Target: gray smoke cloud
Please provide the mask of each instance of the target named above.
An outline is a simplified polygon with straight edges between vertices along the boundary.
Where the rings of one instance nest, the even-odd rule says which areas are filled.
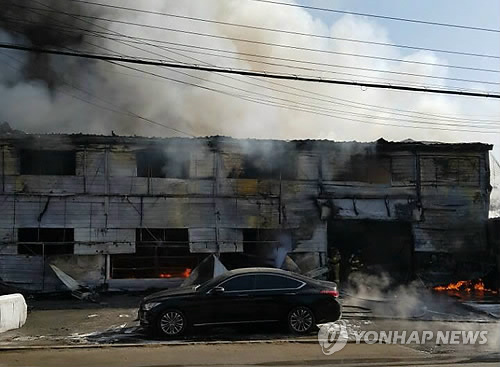
[[[419,93],[400,93],[394,91],[281,81],[132,65],[121,66],[105,62],[92,62],[75,58],[0,50],[0,122],[7,121],[12,127],[30,132],[75,132],[109,134],[170,136],[178,133],[146,122],[130,112],[195,135],[228,135],[239,138],[322,139],[372,141],[382,137],[391,140],[476,141],[496,143],[497,135],[431,129],[433,125],[423,125],[426,129],[399,128],[375,123],[409,124],[389,119],[395,117],[414,120],[375,109],[361,109],[338,104],[336,98],[374,105],[434,114],[499,116],[500,105],[485,99],[469,99]],[[450,69],[441,67],[333,54],[327,52],[356,53],[428,63],[448,64],[448,59],[428,51],[404,52],[400,49],[228,26],[100,7],[64,0],[0,0],[0,41],[63,49],[82,50],[88,52],[124,54],[131,57],[153,58],[200,64],[207,63],[230,68],[249,69],[346,79],[381,78],[379,82],[424,83],[447,87],[445,80],[318,66],[311,63],[323,63],[441,77],[450,76]],[[351,16],[343,16],[328,24],[324,20],[303,9],[278,7],[271,4],[246,1],[158,1],[142,3],[130,0],[100,0],[102,4],[125,6],[220,21],[291,30],[298,32],[389,43],[393,41],[386,28],[373,21]],[[194,31],[223,37],[238,38],[317,49],[326,52],[312,52],[240,42],[228,39],[194,36],[181,31]],[[248,54],[308,61],[302,64],[252,57]],[[124,21],[179,30],[175,32],[120,23]],[[275,62],[307,68],[299,69],[258,63],[254,60]],[[462,84],[464,88],[489,89],[488,85]],[[197,49],[196,46],[231,51],[235,54]],[[353,77],[321,70],[351,73]],[[157,41],[195,46],[189,47],[155,42]],[[107,22],[94,17],[103,17],[117,21]],[[361,113],[369,116],[353,116],[348,113]],[[310,114],[304,108],[321,114]],[[197,54],[193,51],[213,54]],[[500,156],[497,147],[494,154]]]
[[[82,17],[84,27],[89,33],[97,29],[94,25],[83,17],[101,16],[105,13],[72,1],[46,0],[41,1],[17,0],[0,0],[0,29],[9,36],[13,42],[44,48],[52,48],[68,50],[75,49],[88,51],[87,36],[88,32],[79,27],[75,27],[75,14]],[[64,59],[41,53],[30,53],[24,55],[18,79],[10,82],[13,84],[34,81],[41,81],[47,89],[52,90],[63,85],[63,76],[69,77],[75,81],[79,81],[78,73],[95,73],[92,69],[93,63],[82,59]]]

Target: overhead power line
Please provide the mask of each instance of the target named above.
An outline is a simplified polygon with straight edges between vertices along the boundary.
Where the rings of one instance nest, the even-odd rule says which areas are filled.
[[[258,93],[245,89],[237,88],[233,86],[200,77],[174,70],[176,73],[180,73],[189,77],[224,86],[233,89],[262,96],[267,99],[264,99],[239,95],[234,94],[212,88],[208,88],[200,85],[186,82],[147,72],[143,70],[129,67],[115,62],[110,62],[118,66],[125,67],[141,73],[150,74],[168,80],[208,90],[213,92],[220,93],[248,101],[260,104],[306,112],[318,115],[323,115],[336,118],[340,120],[356,121],[360,123],[400,127],[419,128],[426,128],[421,126],[415,126],[380,122],[366,121],[341,117],[337,114],[333,115],[324,113],[321,111],[330,111],[345,114],[351,114],[355,116],[361,116],[373,119],[384,119],[384,117],[358,114],[346,111],[334,110],[318,106],[288,100]],[[385,119],[410,122],[411,123],[433,125],[428,129],[444,130],[460,132],[496,133],[492,131],[474,130],[470,130],[442,128],[435,125],[441,125],[427,122],[398,119],[387,117]],[[224,77],[262,88],[300,96],[299,94],[293,93],[272,88],[227,76]],[[303,91],[313,95],[317,94],[309,91],[270,81],[267,83],[284,87],[295,90]],[[461,128],[469,126],[477,128],[485,128],[494,126],[486,126],[458,124],[443,124],[449,126],[456,126]],[[127,42],[119,41],[114,41],[125,44],[136,49],[143,50],[158,56],[165,57],[163,55],[134,46],[130,46]],[[292,106],[281,103],[272,102],[268,102],[267,98],[273,98],[278,100],[292,103]],[[84,42],[109,52],[115,51],[100,46],[91,44],[87,41]],[[192,57],[187,58],[207,64],[206,62]],[[299,104],[308,108],[300,108],[294,107]],[[74,17],[75,19],[91,24],[84,20]],[[149,45],[164,49],[166,48],[153,45]],[[338,102],[328,101],[330,103],[339,104]],[[336,98],[326,96],[332,99],[336,101]],[[313,98],[301,95],[303,97],[314,99]],[[362,107],[353,106],[357,109]],[[356,103],[346,100],[344,100],[351,103]],[[172,52],[169,48],[167,51]]]
[[[89,96],[94,99],[104,103],[109,106],[104,106],[95,102],[68,92],[62,92],[72,98],[79,100],[95,107],[115,113],[135,118],[151,124],[165,128],[178,134],[191,137],[195,137],[195,135],[179,129],[166,125],[165,124],[142,116],[129,110],[124,109],[108,101],[94,95],[90,92],[74,85],[62,79],[60,81],[65,85],[70,88],[74,89],[83,93]],[[0,55],[7,57],[19,64],[22,64],[22,61],[10,55],[0,52]],[[4,64],[12,68],[17,71],[21,70],[7,63]]]
[[[341,10],[330,8],[326,8],[290,3],[286,3],[270,0],[245,0],[256,2],[272,4],[305,9],[327,12],[342,14],[347,14],[366,17],[370,17],[389,20],[407,22],[427,25],[447,27],[460,29],[464,29],[497,33],[500,33],[500,30],[491,28],[479,27],[457,24],[430,21],[407,18],[389,16],[374,14],[357,12],[351,11]]]
[[[339,80],[288,74],[269,73],[249,70],[236,69],[226,69],[215,67],[187,64],[166,62],[161,60],[132,58],[112,55],[95,54],[57,50],[4,43],[0,43],[0,48],[11,49],[23,51],[41,53],[108,61],[122,62],[136,64],[194,70],[227,74],[232,74],[275,79],[332,84],[383,89],[389,89],[405,91],[434,93],[441,94],[493,98],[500,98],[500,94],[485,92],[455,91],[457,90],[423,88],[400,85],[381,84],[356,81]]]
[[[329,73],[341,75],[360,77],[367,79],[381,80],[391,82],[402,82],[399,80],[335,71],[296,66],[238,57],[218,55],[211,53],[205,53],[198,50],[207,50],[227,54],[290,62],[300,64],[324,66],[339,69],[345,69],[398,75],[433,79],[454,81],[472,83],[480,83],[492,85],[500,85],[500,83],[488,81],[460,78],[456,78],[388,70],[361,67],[349,66],[302,60],[296,59],[233,51],[176,42],[172,42],[150,38],[132,36],[121,33],[100,31],[91,31],[85,28],[73,27],[60,27],[46,26],[44,28],[73,33],[86,32],[89,37],[101,38],[119,42],[126,38],[130,42],[159,48],[170,51],[175,50],[237,60],[274,66]],[[16,23],[27,24],[36,24],[33,22],[15,18],[7,18],[7,21]],[[188,50],[171,47],[161,47],[157,44],[171,45],[194,49],[196,50]],[[436,85],[425,83],[412,83],[410,84],[428,87],[435,87]],[[465,88],[457,87],[453,89],[465,90]],[[472,90],[468,87],[467,90]]]
[[[54,13],[102,21],[119,24],[123,24],[146,28],[193,35],[197,36],[229,40],[233,41],[263,45],[311,52],[340,55],[344,56],[364,58],[403,63],[456,69],[496,73],[500,73],[500,70],[465,66],[463,65],[453,65],[416,61],[378,56],[335,51],[304,47],[261,41],[252,40],[234,37],[224,36],[194,31],[184,30],[173,28],[133,22],[115,19],[93,16],[75,14],[51,9],[34,8],[13,4],[12,6],[28,9],[37,10],[45,12]]]
[[[287,84],[282,84],[268,80],[268,83],[308,94],[309,96],[301,95],[302,97],[311,98],[310,96],[317,96],[329,98],[330,103],[340,103],[332,101],[340,101],[355,105],[350,107],[362,109],[368,107],[367,109],[385,110],[385,113],[389,112],[395,114],[393,111],[405,112],[422,116],[417,118],[433,117],[431,118],[441,117],[445,120],[452,120],[472,121],[469,119],[457,118],[456,116],[448,114],[426,113],[418,111],[401,109],[379,106],[381,105],[373,105],[365,103],[362,103],[346,99],[336,98],[329,95],[310,91],[310,90],[298,88]],[[117,32],[114,32],[115,34],[122,35],[130,39],[150,40],[145,38],[127,36]],[[481,117],[497,117],[497,115],[480,116],[472,115],[465,115],[461,114],[458,116],[466,116],[474,118]],[[96,26],[96,25],[78,18],[79,17],[74,17],[74,18],[89,24]],[[57,10],[44,4],[34,1],[37,3],[53,10]],[[253,83],[250,83],[253,85],[259,86],[260,88],[269,89],[267,87]],[[477,120],[480,121],[488,121],[497,122],[497,120]],[[291,94],[290,92],[282,91],[283,93]],[[242,80],[238,80],[238,81],[250,84]],[[159,47],[155,45],[149,44],[150,46]],[[106,30],[105,28],[99,26],[99,28]],[[188,45],[192,48],[197,46]],[[293,95],[300,96],[299,94],[295,94]],[[367,106],[365,107],[359,107],[361,106]],[[196,60],[198,59],[190,58]],[[167,50],[171,52],[173,51]]]
[[[417,46],[388,43],[348,38],[300,32],[290,30],[256,26],[215,20],[164,12],[113,5],[89,1],[83,0],[69,0],[71,1],[96,6],[108,8],[135,12],[189,20],[200,22],[250,29],[279,33],[311,37],[315,38],[336,40],[339,41],[375,45],[379,46],[400,48],[449,54],[487,58],[500,59],[500,55],[494,55],[460,51],[421,47]],[[68,0],[60,0],[64,1]]]
[[[425,113],[416,111],[400,109],[368,104],[345,99],[338,98],[304,89],[293,87],[289,85],[269,81],[267,83],[309,94],[306,95],[290,92],[237,79],[234,80],[262,88],[318,101],[318,100],[333,104],[345,106],[358,109],[363,109],[415,118],[423,119],[432,117],[433,121],[460,121],[476,123],[489,122],[498,123],[498,120],[486,120],[466,118],[458,118],[451,115],[445,115],[434,113]],[[82,28],[73,27],[72,29],[88,32],[90,36],[107,39],[128,45],[129,42],[145,44],[134,40],[140,40],[153,41],[161,43],[172,44],[190,47],[220,51],[221,52],[231,52],[227,51],[169,42],[139,37],[132,37],[116,32],[104,32],[92,31]],[[101,36],[102,34],[126,37],[130,41],[124,42],[119,39]],[[157,47],[172,52],[171,49],[186,51],[178,48],[167,48],[149,44],[151,46]],[[101,46],[95,45],[85,40],[85,42],[93,46],[108,51],[113,51]],[[196,77],[202,81],[213,83],[213,80]],[[51,27],[53,29],[68,31],[69,28]],[[163,57],[165,56],[140,48],[136,48]],[[355,76],[360,76],[355,74],[339,73],[336,74]],[[260,61],[237,58],[243,60],[251,62],[258,62]],[[203,61],[192,57],[187,58],[204,63]],[[185,73],[181,73],[190,77],[195,76]],[[404,112],[417,115],[403,114],[399,112]],[[388,80],[381,78],[373,78],[371,79]],[[327,99],[319,98],[315,96],[326,97]],[[77,19],[86,23],[88,21]],[[286,64],[281,66],[291,67]]]
[[[260,93],[255,92],[205,78],[174,70],[175,72],[206,82],[215,84],[239,91],[254,94],[269,99],[273,99],[296,105],[305,106],[311,109],[305,112],[318,111],[326,111],[340,114],[365,117],[371,119],[392,120],[434,126],[438,125],[435,122],[412,120],[390,117],[375,116],[363,114],[342,110],[337,110],[307,103],[303,103]],[[227,75],[222,76],[242,83],[277,92],[305,98],[312,99],[316,102],[319,101],[361,109],[368,109],[365,107],[354,106],[344,103],[333,101],[338,99],[331,97],[328,99],[324,99],[316,97],[312,97],[275,88],[235,78]],[[500,121],[492,121],[490,122],[465,120],[473,124],[457,124],[449,123],[452,119],[442,119],[434,117],[433,121],[444,121],[448,123],[439,122],[439,125],[448,126],[453,126],[462,128],[466,127],[481,128],[499,128],[494,124]],[[290,89],[302,91],[309,93],[311,92],[271,81],[267,81],[267,83]],[[217,66],[202,60],[187,56],[187,58],[211,66]],[[391,112],[391,114],[400,115],[407,117],[424,119],[423,117]],[[150,51],[146,51],[157,56],[164,57],[164,55]],[[101,46],[93,45],[99,48],[108,51],[113,51]],[[262,101],[262,99],[252,97],[252,101]],[[247,98],[242,98],[242,96],[235,95],[233,96],[247,100]],[[279,107],[286,106],[290,107],[290,105],[282,105],[281,103]],[[119,42],[125,44],[131,41]],[[311,93],[317,95],[322,96],[321,94]],[[170,48],[166,50],[172,52]],[[175,53],[182,56],[181,53]],[[165,48],[156,46],[161,49]],[[342,118],[338,115],[335,116]],[[130,46],[136,48],[136,46]]]
[[[435,121],[445,121],[486,122],[498,123],[498,120],[484,119],[478,119],[477,116],[469,116],[473,118],[461,118],[450,115],[446,115],[434,113],[427,113],[416,111],[373,105],[335,97],[288,85],[270,81],[267,83],[288,89],[294,90],[309,94],[307,95],[290,92],[238,79],[233,79],[235,80],[261,88],[310,99],[318,100],[333,104],[345,106],[358,109],[363,109],[415,118],[424,119],[431,117]],[[163,57],[165,56],[158,54],[148,50],[129,45],[129,42],[140,44],[146,44],[137,40],[151,41],[161,43],[179,45],[186,47],[214,50],[220,52],[232,53],[231,51],[221,50],[186,44],[176,43],[146,38],[128,36],[122,33],[114,32],[109,32],[91,31],[87,29],[72,26],[71,31],[69,27],[45,27],[49,29],[54,29],[67,32],[75,31],[87,31],[89,36],[107,39]],[[168,48],[146,43],[147,45],[173,52],[172,49],[205,54],[205,53],[168,47]],[[110,49],[84,41],[90,45],[97,48],[112,52]],[[110,35],[124,37],[129,41],[125,42],[120,39],[104,36],[102,35]],[[343,75],[358,76],[360,75],[354,74],[335,72],[336,74]],[[260,61],[238,58],[233,59],[244,60],[250,62],[258,62]],[[204,63],[202,60],[182,55],[185,57]],[[213,81],[208,79],[200,78],[198,79],[212,83]],[[387,81],[389,79],[370,77],[373,79],[383,80]],[[262,55],[247,54],[252,56],[267,57]],[[417,116],[399,113],[404,112],[417,115]],[[33,22],[22,21],[22,23],[32,24]],[[83,19],[77,19],[83,22],[91,24]],[[181,73],[190,77],[194,77],[192,75],[185,73]],[[292,66],[277,64],[272,64],[290,67]],[[327,97],[327,100],[318,97]],[[426,84],[424,87],[433,86]],[[171,58],[168,58],[173,61],[178,61]],[[414,85],[420,85],[415,83],[410,83]],[[32,13],[40,14],[34,11]],[[296,61],[306,63],[305,61]]]
[[[146,74],[183,84],[226,95],[238,98],[263,105],[283,108],[289,110],[293,110],[318,115],[335,118],[341,120],[349,121],[363,124],[374,125],[388,126],[402,128],[409,128],[418,129],[435,130],[459,132],[469,132],[489,134],[498,134],[497,131],[491,131],[467,129],[461,129],[441,127],[436,126],[432,127],[399,124],[373,121],[369,121],[345,117],[340,117],[335,114],[327,113],[308,108],[303,108],[287,105],[287,104],[272,102],[253,97],[247,97],[230,93],[200,85],[171,78],[155,73],[139,69],[126,65],[120,65],[126,68],[136,71],[140,73]]]

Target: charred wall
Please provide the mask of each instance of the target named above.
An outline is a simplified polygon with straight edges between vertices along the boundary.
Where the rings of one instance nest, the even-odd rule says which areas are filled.
[[[416,252],[452,252],[461,249],[480,249],[484,246],[481,226],[488,213],[489,181],[487,166],[487,145],[430,145],[380,142],[368,144],[319,141],[278,141],[238,140],[220,137],[193,139],[159,139],[73,135],[24,135],[2,137],[1,145],[0,252],[0,278],[11,283],[39,290],[57,289],[58,283],[46,266],[52,262],[78,279],[97,284],[113,282],[113,257],[122,256],[122,265],[127,263],[127,256],[150,258],[157,251],[158,261],[146,260],[142,263],[168,278],[183,270],[169,271],[172,257],[187,257],[182,263],[187,269],[194,257],[210,253],[220,254],[242,266],[256,264],[249,259],[260,251],[246,251],[252,243],[267,244],[277,250],[260,257],[279,257],[280,249],[285,248],[294,264],[306,273],[319,274],[325,269],[328,244],[337,240],[327,237],[329,221],[364,220],[403,222],[411,228]],[[73,255],[52,251],[44,256],[39,253],[30,254],[19,251],[19,231],[23,228],[72,229]],[[56,164],[48,153],[36,155],[36,151],[57,151],[59,155],[74,157],[74,167],[66,161],[56,171],[34,172],[23,170],[23,152],[31,151],[29,167]],[[188,242],[152,237],[147,241],[138,241],[137,229],[186,229]],[[257,229],[273,234],[251,241],[248,233]],[[40,241],[62,248],[65,241],[50,242],[36,237]],[[75,171],[73,175],[64,170],[69,167]]]

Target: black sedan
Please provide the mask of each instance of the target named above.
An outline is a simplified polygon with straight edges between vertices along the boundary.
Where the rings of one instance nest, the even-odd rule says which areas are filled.
[[[177,337],[194,327],[216,325],[226,325],[252,323],[282,323],[295,333],[303,334],[311,332],[319,323],[332,322],[338,320],[341,314],[341,306],[337,299],[338,293],[336,283],[315,280],[304,276],[273,268],[244,268],[227,272],[200,285],[172,289],[159,292],[144,298],[139,308],[139,318],[142,325],[166,337]]]

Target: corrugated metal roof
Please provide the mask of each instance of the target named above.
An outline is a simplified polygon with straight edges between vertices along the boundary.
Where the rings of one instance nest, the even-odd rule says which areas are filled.
[[[225,144],[236,144],[249,141],[267,143],[288,144],[295,144],[297,149],[332,149],[355,145],[361,148],[373,148],[377,150],[442,150],[484,151],[491,150],[494,145],[477,142],[459,143],[451,143],[428,141],[416,141],[411,139],[407,139],[402,141],[388,141],[382,138],[372,142],[344,141],[336,141],[324,139],[301,139],[295,140],[261,139],[251,138],[243,139],[226,136],[208,136],[192,138],[190,137],[157,137],[131,136],[105,135],[74,133],[70,134],[54,133],[33,134],[23,133],[16,130],[7,131],[0,131],[0,141],[11,141],[41,139],[46,139],[48,143],[53,139],[66,139],[77,144],[123,144],[144,143],[159,144],[163,142],[188,141],[190,142],[203,141],[207,141],[207,144],[216,146],[218,143]]]

